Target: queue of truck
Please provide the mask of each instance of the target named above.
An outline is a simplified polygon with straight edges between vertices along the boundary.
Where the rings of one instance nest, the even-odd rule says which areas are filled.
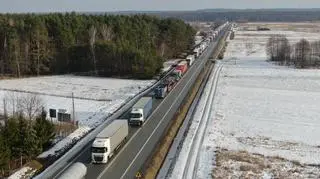
[[[129,133],[129,128],[127,120],[114,120],[103,130],[97,135],[92,145],[92,163],[107,163],[110,157],[112,157],[117,150],[119,149],[126,139]]]
[[[125,141],[127,139],[129,132],[129,125],[133,126],[143,126],[143,125],[152,113],[153,103],[153,97],[141,97],[133,106],[131,110],[129,119],[120,119],[112,121],[105,129],[98,134],[94,141],[92,145],[92,153],[91,155],[93,163],[107,163],[110,157],[112,157]],[[222,28],[211,32],[204,40],[193,49],[193,54],[187,55],[185,59],[177,60],[177,63],[171,65],[172,68],[171,73],[166,76],[159,85],[155,87],[154,92],[154,98],[165,98],[167,95],[175,86],[188,70],[207,48],[214,39],[215,39]]]
[[[219,34],[222,29],[220,25],[217,29],[206,32],[207,36],[200,42],[197,42],[194,48],[193,49],[192,54],[187,55],[189,54],[182,53],[187,57],[184,59],[177,60],[172,60],[178,63],[172,64],[173,70],[172,74],[169,75],[160,85],[155,88],[154,93],[155,98],[165,98],[166,95],[170,92],[173,87],[193,64],[194,64],[195,60],[201,56],[206,50],[210,44],[212,42],[217,38]],[[199,36],[196,36],[195,41],[199,41]],[[225,27],[228,23],[228,22],[224,24],[221,26]]]
[[[92,163],[107,163],[112,156],[124,145],[129,134],[129,125],[135,125],[142,126],[148,118],[152,112],[152,108],[153,106],[152,101],[153,101],[152,97],[143,97],[139,100],[138,100],[131,110],[129,119],[118,119],[113,121],[97,135],[92,145],[91,155]],[[165,98],[170,91],[172,91],[175,86],[182,77],[187,71],[194,63],[197,58],[200,57],[207,48],[211,42],[215,40],[218,36],[220,32],[230,22],[226,22],[226,23],[218,27],[217,29],[208,31],[206,37],[200,43],[196,43],[195,47],[193,49],[192,54],[186,55],[186,58],[177,60],[173,64],[168,63],[168,68],[173,69],[171,73],[163,80],[161,84],[157,86],[154,90],[154,98]],[[84,179],[87,171],[87,167],[82,163],[78,162],[71,165],[65,172],[60,175],[59,179],[75,178],[76,179]]]

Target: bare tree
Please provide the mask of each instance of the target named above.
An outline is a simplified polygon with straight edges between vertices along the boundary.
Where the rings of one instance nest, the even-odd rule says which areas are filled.
[[[308,65],[308,58],[310,58],[311,48],[310,44],[306,39],[302,39],[296,44],[295,51],[295,64],[297,67],[304,68]]]
[[[276,55],[275,42],[276,44],[276,36],[274,35],[272,35],[268,40],[266,47],[266,51],[268,56],[270,57],[268,58],[272,61],[275,61]]]
[[[268,40],[266,48],[267,54],[268,55],[270,60],[279,62],[281,64],[289,63],[290,62],[291,48],[288,39],[283,35],[272,35]]]
[[[164,57],[164,56],[167,46],[165,43],[166,42],[162,42],[160,46],[160,56],[163,57]]]
[[[19,111],[19,109],[17,105],[18,101],[19,101],[19,97],[18,93],[14,92],[7,92],[4,96],[4,100],[6,103],[6,110],[8,117],[9,115],[16,116]]]
[[[6,34],[4,32],[2,39],[3,37],[3,44],[1,44],[0,59],[0,70],[2,76],[5,72],[5,67],[6,63],[5,65],[7,58],[7,47],[8,47]]]
[[[103,24],[101,27],[101,34],[104,41],[111,41],[113,37],[113,32],[111,27],[107,27],[109,26],[107,24]]]
[[[8,115],[7,114],[7,102],[5,98],[3,98],[3,115],[5,120],[7,120]]]
[[[279,48],[277,56],[278,56],[278,60],[282,65],[285,64],[290,64],[291,47],[290,46],[288,39],[284,36],[280,36],[278,42],[278,44],[281,44],[277,46],[279,47],[277,48]]]
[[[39,95],[35,94],[24,94],[22,95],[18,93],[14,92],[8,92],[5,96],[3,100],[4,100],[6,107],[6,112],[8,112],[8,110],[12,110],[12,115],[15,116],[21,114],[25,115],[29,120],[33,119],[42,112],[42,108],[44,104],[43,101]]]
[[[247,38],[245,42],[245,46],[247,51],[247,55],[251,54],[253,50],[253,45],[251,41]]]
[[[43,106],[43,102],[39,95],[33,94],[27,94],[20,97],[17,106],[18,104],[18,108],[26,114],[28,119],[30,120],[34,119],[37,115],[41,114]]]
[[[92,58],[94,67],[94,72],[96,76],[97,74],[97,67],[96,65],[95,50],[96,36],[97,30],[93,25],[89,30],[89,39],[90,49],[92,54]]]
[[[18,78],[20,78],[21,74],[20,65],[20,53],[19,55],[20,47],[20,40],[17,38],[13,40],[13,47],[14,49],[13,58],[15,62],[16,68],[16,73]]]
[[[45,26],[41,25],[35,25],[33,28],[31,37],[30,48],[31,52],[30,54],[32,58],[32,66],[35,68],[37,76],[39,76],[42,72],[43,71],[47,71],[44,64],[47,63],[50,55],[50,52],[48,48],[49,46],[48,32]]]
[[[316,42],[311,43],[311,57],[310,59],[313,66],[320,66],[320,41],[316,41]]]

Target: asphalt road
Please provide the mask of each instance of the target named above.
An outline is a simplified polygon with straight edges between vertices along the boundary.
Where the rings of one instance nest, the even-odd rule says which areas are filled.
[[[140,169],[151,154],[163,135],[168,125],[191,87],[206,63],[216,46],[217,42],[213,42],[196,62],[192,65],[188,71],[178,83],[174,89],[173,89],[164,100],[154,99],[153,108],[154,108],[153,112],[145,123],[141,128],[138,127],[130,128],[128,140],[124,146],[115,154],[107,164],[91,164],[91,147],[92,141],[83,149],[81,153],[74,158],[72,162],[83,162],[87,167],[87,179],[101,178],[104,179],[116,179],[120,178],[127,179],[133,178]],[[127,119],[128,112],[125,112],[121,118]]]

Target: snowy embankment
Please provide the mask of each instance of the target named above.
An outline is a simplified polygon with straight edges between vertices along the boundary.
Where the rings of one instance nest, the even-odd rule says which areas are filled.
[[[212,105],[210,119],[200,151],[199,164],[197,168],[197,178],[228,177],[286,178],[320,178],[320,169],[314,166],[320,165],[320,129],[320,109],[320,70],[314,69],[303,70],[274,65],[267,61],[265,47],[268,37],[272,34],[286,33],[290,43],[294,43],[299,39],[304,37],[310,40],[320,40],[319,35],[304,33],[302,37],[300,33],[292,32],[271,31],[267,32],[241,31],[236,33],[236,38],[229,43],[225,56],[225,60],[218,84],[218,89]],[[199,104],[197,111],[172,174],[172,178],[179,177],[179,170],[188,154],[182,151],[187,151],[194,134],[193,126],[197,126],[199,122],[197,118],[203,109],[201,105],[205,99],[206,90]],[[262,165],[256,166],[260,161]]]
[[[71,134],[56,144],[54,147],[40,155],[39,157],[44,158],[50,155],[54,155],[59,152],[70,144],[73,143],[81,138],[90,131],[99,125],[110,115],[130,99],[137,94],[153,84],[155,80],[148,80],[144,81],[140,80],[128,80],[104,78],[83,77],[75,76],[51,76],[49,77],[40,77],[6,80],[0,80],[0,99],[6,99],[7,103],[7,110],[9,114],[12,110],[12,99],[32,93],[38,94],[44,105],[46,110],[53,109],[66,109],[68,113],[72,113],[72,93],[74,94],[75,112],[75,118],[79,123],[79,128]],[[3,107],[3,101],[0,104],[0,110],[2,113]]]
[[[33,169],[29,167],[24,167],[22,168],[18,171],[14,173],[14,174],[7,178],[10,179],[17,179],[26,178],[30,178],[36,171]]]

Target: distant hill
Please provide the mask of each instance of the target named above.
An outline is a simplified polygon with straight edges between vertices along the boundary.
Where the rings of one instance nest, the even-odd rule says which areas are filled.
[[[110,14],[123,15],[140,14],[144,14],[155,15],[163,18],[172,17],[182,19],[186,21],[211,21],[222,20],[227,19],[231,21],[252,21],[250,22],[258,21],[281,22],[288,21],[286,22],[309,21],[320,21],[320,8],[315,8],[313,9],[203,9],[192,11],[129,11],[107,12],[95,12],[93,13],[89,12],[85,12],[91,14]]]
[[[196,11],[203,12],[257,12],[261,11],[278,12],[305,12],[320,11],[320,8],[311,8],[307,9],[287,8],[278,8],[274,9],[201,9]]]

